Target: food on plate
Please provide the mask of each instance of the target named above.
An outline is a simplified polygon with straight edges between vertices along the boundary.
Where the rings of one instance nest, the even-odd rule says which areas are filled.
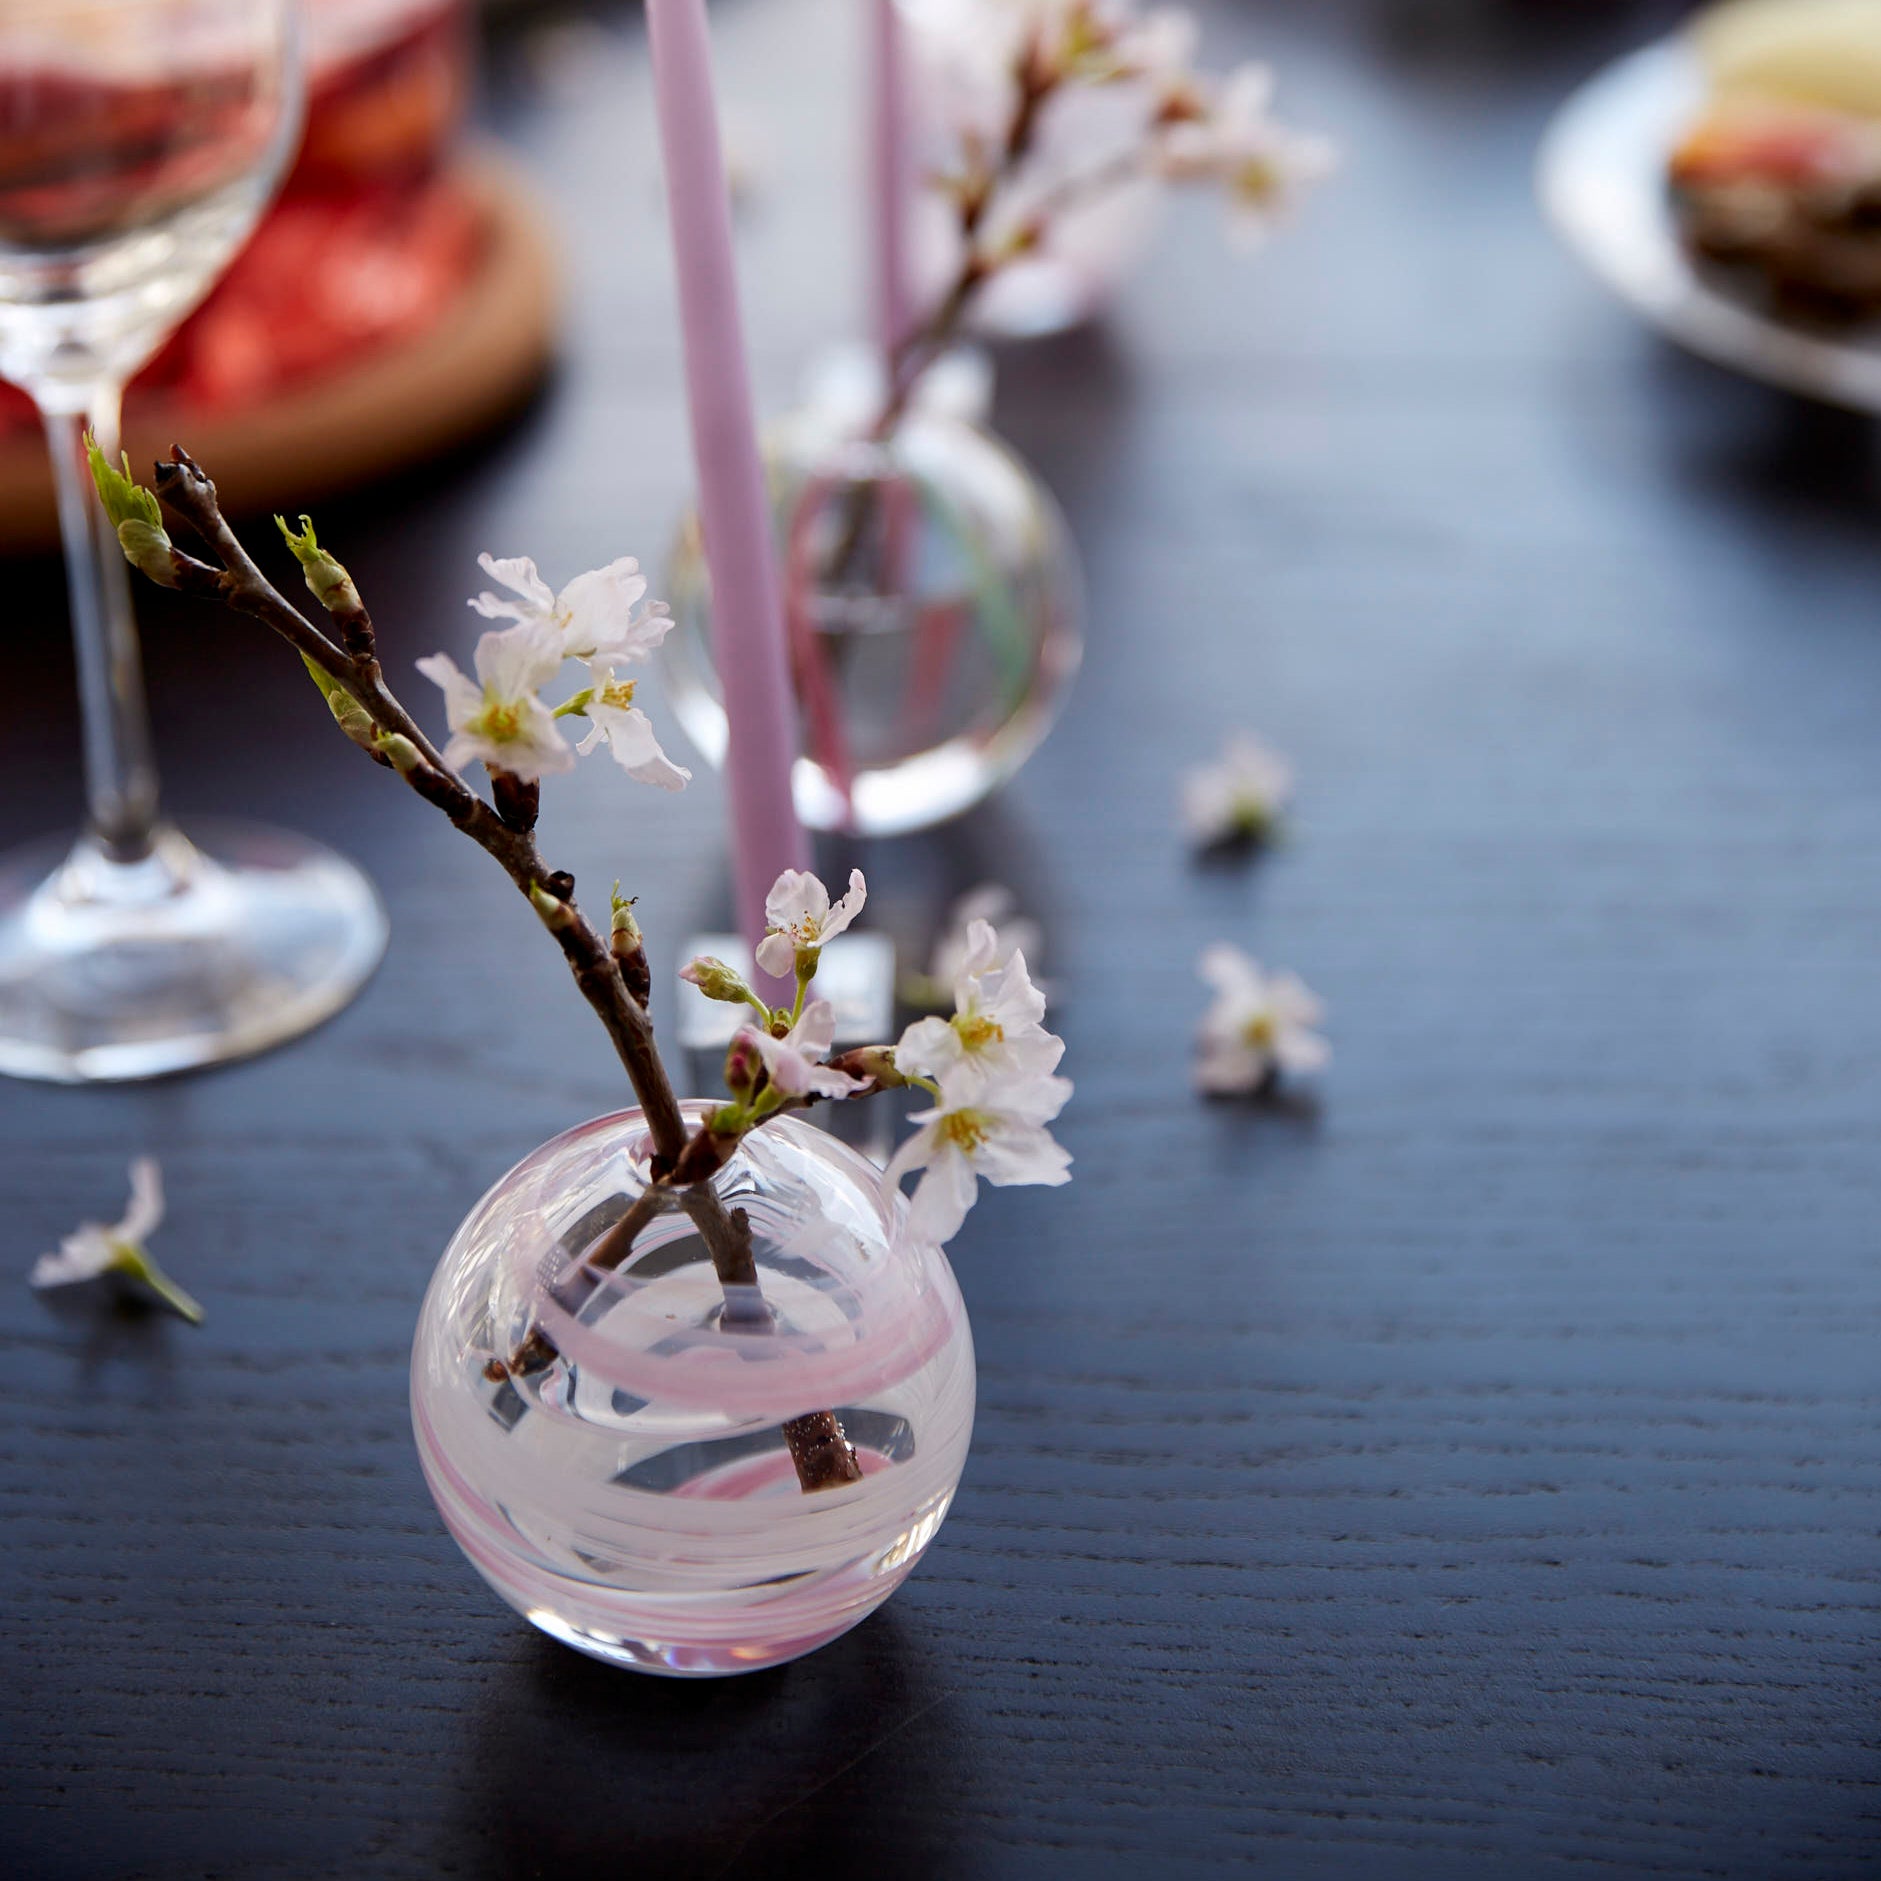
[[[1753,269],[1778,297],[1854,315],[1881,313],[1881,0],[1729,0],[1701,15],[1690,32],[1710,85],[1706,105],[1671,154],[1670,183],[1686,239],[1698,254]]]

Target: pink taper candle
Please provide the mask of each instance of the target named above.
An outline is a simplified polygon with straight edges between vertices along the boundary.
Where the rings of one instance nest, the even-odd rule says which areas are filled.
[[[731,805],[737,905],[741,926],[754,942],[764,932],[763,900],[779,872],[810,866],[810,847],[794,810],[790,772],[797,749],[795,713],[786,654],[781,596],[742,334],[726,186],[703,0],[647,0],[646,8],[678,284],[689,405],[700,493],[699,507],[711,584],[713,646],[728,722],[727,786]]]
[[[908,213],[911,178],[909,161],[905,53],[897,0],[864,0],[871,14],[869,89],[870,169],[869,188],[873,243],[872,265],[875,337],[886,361],[908,330],[909,317]]]

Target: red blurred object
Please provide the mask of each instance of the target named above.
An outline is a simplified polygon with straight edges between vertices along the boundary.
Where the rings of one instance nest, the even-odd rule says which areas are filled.
[[[204,412],[230,412],[318,379],[374,350],[421,333],[437,321],[473,276],[482,249],[482,222],[467,193],[441,166],[468,99],[470,60],[469,24],[462,0],[308,0],[312,78],[304,143],[281,196],[216,289],[133,384],[129,412],[147,398]],[[38,419],[24,394],[0,384],[0,425],[37,430]]]
[[[1873,172],[1881,156],[1881,135],[1871,123],[1822,108],[1776,101],[1748,100],[1714,105],[1683,137],[1670,159],[1673,185],[1683,187],[1736,182],[1765,182],[1786,188],[1850,186]]]

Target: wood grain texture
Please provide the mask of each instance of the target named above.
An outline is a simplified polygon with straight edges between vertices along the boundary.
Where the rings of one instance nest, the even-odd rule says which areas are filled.
[[[607,1046],[487,864],[334,738],[295,671],[238,625],[153,605],[147,633],[171,797],[298,822],[358,854],[387,890],[393,950],[359,1009],[262,1062],[152,1089],[81,1093],[0,1086],[12,1300],[0,1323],[2,1865],[22,1877],[743,1875],[1855,1878],[1881,1869],[1876,1637],[1881,1595],[1881,966],[1881,475],[1872,427],[1763,392],[1661,351],[1549,246],[1528,197],[1533,139],[1568,84],[1676,9],[1504,0],[1205,6],[1212,54],[1274,53],[1295,112],[1339,135],[1347,172],[1264,260],[1228,257],[1201,205],[1183,206],[1107,328],[1006,359],[1000,422],[1062,494],[1089,564],[1091,652],[1068,718],[997,809],[935,839],[864,853],[885,919],[908,932],[947,888],[1004,874],[1046,918],[1078,1097],[1063,1124],[1081,1179],[981,1208],[956,1249],[982,1359],[981,1419],[957,1509],[917,1578],[856,1634],[795,1667],[700,1689],[626,1678],[536,1637],[489,1596],[442,1532],[417,1474],[404,1399],[408,1336],[435,1253],[482,1185],[553,1130],[620,1100]],[[684,430],[637,21],[498,64],[489,116],[566,208],[575,319],[559,383],[492,451],[321,516],[387,626],[389,662],[471,642],[475,551],[531,552],[562,576],[630,547],[655,558],[684,484]],[[741,237],[762,392],[776,407],[814,345],[859,320],[847,0],[729,0],[717,9],[729,99],[761,166]],[[1319,1103],[1267,1111],[1200,1107],[1184,1087],[1195,952],[1221,935],[1299,969],[1330,998],[1339,1056]],[[716,784],[650,812],[598,771],[555,793],[546,835],[588,883],[640,889],[658,965],[724,901]],[[202,1331],[24,1293],[29,1260],[81,1211],[112,1207],[134,1150],[162,1155],[174,1200],[159,1249],[210,1309]],[[75,742],[54,572],[11,568],[4,824],[24,837],[71,815]],[[1248,871],[1196,868],[1173,836],[1176,768],[1242,722],[1293,752],[1305,782],[1292,842]],[[212,655],[213,687],[185,691],[184,647]]]

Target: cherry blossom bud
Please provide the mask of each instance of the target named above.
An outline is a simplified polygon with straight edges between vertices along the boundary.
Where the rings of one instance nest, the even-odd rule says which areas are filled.
[[[611,916],[610,929],[611,941],[617,956],[624,950],[640,950],[643,946],[643,935],[633,911],[635,898],[622,896],[617,881],[611,894]]]
[[[364,615],[363,605],[347,570],[318,544],[311,519],[304,514],[300,517],[301,531],[297,534],[279,514],[274,519],[287,545],[302,567],[307,587],[328,613],[337,617]]]
[[[539,884],[532,884],[529,890],[530,900],[543,923],[552,932],[563,932],[574,926],[575,914],[565,900],[560,899]]]
[[[708,999],[729,1003],[745,1003],[754,996],[746,980],[720,959],[710,956],[699,956],[680,970],[680,979],[695,986]]]
[[[303,664],[321,692],[334,718],[346,736],[383,764],[391,760],[380,748],[380,736],[369,714],[351,693],[307,655],[302,654]]]
[[[130,475],[129,453],[121,453],[121,469],[109,465],[92,434],[86,433],[85,444],[94,486],[127,561],[160,586],[176,587],[173,546],[162,524],[160,505],[153,493],[137,484]]]
[[[120,547],[128,562],[158,585],[173,589],[177,584],[173,545],[165,530],[132,517],[118,525],[117,532]]]
[[[610,950],[619,967],[627,990],[643,1008],[649,1003],[651,991],[651,973],[642,932],[633,913],[632,899],[621,897],[617,883],[613,893],[610,935]]]
[[[375,749],[403,776],[411,777],[427,764],[414,742],[401,734],[380,734]]]
[[[727,1053],[724,1069],[724,1078],[728,1090],[741,1102],[748,1099],[764,1069],[763,1060],[754,1040],[742,1031],[734,1039]]]
[[[854,1078],[871,1081],[877,1089],[885,1090],[905,1087],[908,1081],[897,1068],[894,1048],[883,1045],[857,1048],[829,1059],[829,1067]]]
[[[381,761],[387,762],[377,748],[377,730],[370,717],[354,698],[337,690],[328,696],[328,703],[338,724],[348,737]]]
[[[429,762],[413,742],[401,734],[382,734],[374,747],[377,754],[406,780],[417,793],[449,815],[457,816],[464,788],[458,780],[449,777]]]

